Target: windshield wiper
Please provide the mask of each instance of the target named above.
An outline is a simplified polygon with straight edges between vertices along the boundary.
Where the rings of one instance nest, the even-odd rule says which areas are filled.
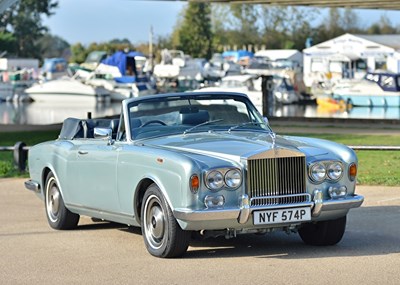
[[[260,125],[264,123],[256,122],[246,122],[244,123],[233,126],[228,129],[228,133],[230,133],[232,130],[243,127],[247,125]]]
[[[215,120],[207,121],[194,126],[188,129],[183,132],[183,135],[185,135],[195,129],[202,126],[209,124],[219,122],[224,120],[222,119],[217,119]]]

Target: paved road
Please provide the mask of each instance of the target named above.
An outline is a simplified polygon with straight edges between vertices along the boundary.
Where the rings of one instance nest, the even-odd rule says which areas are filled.
[[[219,239],[202,242],[192,242],[186,257],[179,259],[160,259],[150,256],[145,249],[140,230],[112,223],[94,223],[88,218],[82,218],[76,231],[54,231],[47,224],[43,203],[33,194],[23,188],[23,179],[0,179],[0,284],[179,284],[356,284],[399,284],[400,276],[400,188],[378,187],[358,187],[358,193],[365,195],[366,200],[361,208],[351,210],[348,219],[347,231],[341,243],[332,247],[313,247],[304,245],[298,236],[279,233],[263,236],[251,235],[241,236],[232,240]]]

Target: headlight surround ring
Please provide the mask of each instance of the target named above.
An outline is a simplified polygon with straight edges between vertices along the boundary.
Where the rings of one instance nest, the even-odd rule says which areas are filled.
[[[343,175],[344,169],[343,171],[343,166],[340,162],[336,161],[335,161],[331,163],[330,163],[327,168],[327,175],[331,180],[336,181],[340,179]]]
[[[216,170],[212,170],[206,175],[205,180],[207,188],[208,188],[211,190],[216,191],[220,189],[224,186],[224,177],[222,173],[220,171]]]
[[[231,189],[236,189],[241,185],[242,181],[242,175],[239,169],[230,169],[225,173],[224,180],[226,186]]]
[[[322,162],[316,162],[310,166],[309,175],[310,178],[315,182],[320,183],[324,181],[327,175],[327,170],[325,166]]]

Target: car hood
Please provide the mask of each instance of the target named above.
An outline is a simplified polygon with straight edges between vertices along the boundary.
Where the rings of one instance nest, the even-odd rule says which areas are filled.
[[[239,162],[241,158],[247,158],[256,154],[264,152],[273,149],[285,149],[305,154],[307,156],[318,156],[328,154],[329,150],[302,141],[300,137],[278,136],[274,140],[270,134],[262,132],[258,133],[239,131],[235,131],[230,133],[226,132],[217,132],[197,133],[148,139],[144,144],[149,146],[177,151],[186,152],[216,157],[224,159],[233,160]]]

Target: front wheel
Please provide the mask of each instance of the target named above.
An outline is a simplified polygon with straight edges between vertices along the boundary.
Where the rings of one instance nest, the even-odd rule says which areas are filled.
[[[141,211],[141,221],[142,233],[145,245],[149,253],[154,256],[167,258],[178,257],[184,254],[189,246],[190,236],[190,232],[182,230],[174,217],[170,208],[159,188],[155,184],[151,184],[147,190],[144,196]]]
[[[51,171],[47,177],[45,187],[45,206],[47,219],[49,224],[53,229],[64,230],[75,228],[77,226],[80,216],[77,214],[71,212],[65,207],[63,199],[61,193],[59,189],[58,183],[53,173]]]
[[[334,245],[338,243],[342,238],[344,234],[346,225],[346,216],[345,216],[338,219],[313,223],[309,223],[302,226],[299,230],[299,234],[302,239],[306,244],[320,246]]]

